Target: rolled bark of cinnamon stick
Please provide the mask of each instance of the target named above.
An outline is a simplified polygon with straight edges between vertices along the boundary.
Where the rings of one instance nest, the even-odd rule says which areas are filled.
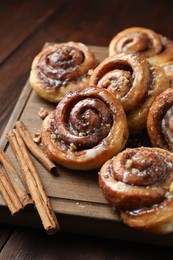
[[[55,173],[57,170],[57,168],[55,164],[51,161],[49,159],[39,147],[34,142],[31,135],[22,121],[17,121],[15,125],[23,140],[25,144],[29,150],[33,155],[36,159],[42,163],[46,169],[52,173]]]
[[[0,147],[0,161],[3,166],[5,169],[6,173],[9,178],[12,185],[20,200],[24,208],[25,207],[29,205],[32,204],[32,201],[27,192],[26,189],[23,184],[21,179],[18,174],[18,173],[12,164],[10,160],[3,150]]]
[[[49,200],[46,194],[44,189],[37,171],[33,162],[30,157],[24,142],[18,131],[19,130],[13,129],[8,133],[7,137],[16,157],[18,161],[25,181],[32,198],[42,221],[42,223],[47,233],[51,235],[56,233],[60,229],[59,224],[56,217]]]
[[[0,169],[0,191],[4,200],[6,203],[12,215],[14,215],[16,214],[23,209],[23,206],[19,199],[19,198],[16,193],[6,176],[2,169]]]

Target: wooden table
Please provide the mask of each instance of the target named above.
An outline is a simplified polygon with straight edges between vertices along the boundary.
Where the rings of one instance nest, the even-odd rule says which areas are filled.
[[[105,1],[97,0],[90,1],[86,0],[80,1],[50,0],[26,1],[18,0],[14,1],[10,0],[0,0],[0,33],[1,37],[0,52],[0,60],[1,64],[0,69],[0,134],[1,136],[28,77],[32,60],[42,47],[45,42],[59,42],[72,40],[76,41],[80,41],[88,45],[107,46],[114,35],[122,29],[132,26],[141,26],[150,28],[168,37],[173,39],[173,18],[172,14],[173,10],[173,2],[164,0],[162,1],[137,1],[135,0],[123,1],[118,0],[114,1],[109,0]],[[99,237],[67,233],[60,232],[55,236],[49,237],[44,230],[24,227],[0,224],[0,259],[141,259],[145,258],[154,259],[163,259],[170,249],[159,246],[140,244]]]

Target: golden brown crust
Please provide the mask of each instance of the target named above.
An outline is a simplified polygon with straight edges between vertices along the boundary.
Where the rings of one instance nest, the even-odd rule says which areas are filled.
[[[143,59],[140,55],[123,53],[108,57],[96,67],[91,76],[89,85],[96,86],[106,88],[116,96],[116,97],[121,103],[127,115],[128,122],[130,133],[135,132],[145,127],[146,127],[146,121],[149,108],[157,95],[158,95],[170,86],[167,78],[162,68],[156,65],[152,65],[145,59]]]
[[[144,58],[152,56],[158,54],[161,50],[161,44],[160,39],[157,33],[152,30],[142,27],[131,27],[123,30],[114,36],[109,45],[109,53],[110,57],[111,55],[123,52],[141,53],[141,51]]]
[[[99,168],[104,162],[115,154],[122,150],[128,138],[128,128],[125,113],[120,103],[115,99],[113,95],[106,90],[95,87],[81,87],[68,94],[58,105],[55,111],[51,112],[49,116],[44,120],[41,133],[42,140],[45,151],[52,160],[68,168],[85,170]]]
[[[124,212],[121,213],[122,220],[129,226],[143,231],[155,234],[160,234],[158,235],[164,234],[168,234],[173,232],[173,213],[172,215],[173,207],[173,199],[172,198],[166,200],[159,205],[156,204],[154,208],[148,209],[144,209],[140,211]]]
[[[170,86],[173,87],[173,61],[169,61],[169,62],[162,63],[161,66],[163,69],[170,83]]]
[[[147,59],[150,63],[160,65],[164,64],[162,63],[173,61],[173,41],[168,38],[164,36],[159,34],[159,35],[161,42],[162,50],[159,54],[152,57],[150,57]]]
[[[148,59],[149,62],[160,65],[161,64],[168,61],[173,60],[173,43],[171,40],[164,36],[150,29],[142,27],[132,27],[125,29],[120,32],[114,36],[109,45],[109,54],[110,56],[116,54],[124,52],[127,53],[138,53],[144,58]]]
[[[69,92],[79,86],[87,86],[88,84],[89,76],[88,71],[93,69],[96,67],[97,63],[96,59],[93,53],[84,44],[70,41],[72,42],[58,43],[51,45],[44,49],[34,58],[30,74],[30,83],[34,90],[43,98],[51,102],[57,103]]]
[[[172,119],[173,115],[173,88],[170,88],[160,94],[155,100],[150,108],[148,115],[147,122],[147,128],[150,139],[153,145],[154,146],[158,147],[163,148],[172,152],[173,152],[173,123]]]
[[[173,155],[168,151],[158,148],[140,147],[142,148],[130,148],[123,151],[105,163],[100,170],[99,175],[99,185],[105,197],[108,201],[115,209],[120,211],[123,222],[132,227],[135,228],[154,233],[168,233],[173,232],[173,193],[172,185],[173,179]]]

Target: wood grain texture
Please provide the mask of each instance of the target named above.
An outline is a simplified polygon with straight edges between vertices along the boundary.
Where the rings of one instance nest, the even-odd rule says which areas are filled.
[[[15,1],[15,3],[11,1],[8,5],[4,5],[4,8],[1,8],[0,14],[2,19],[6,21],[1,29],[1,34],[3,35],[8,34],[5,38],[0,47],[0,53],[3,53],[0,57],[0,64],[6,60],[10,54],[12,54],[18,46],[24,42],[34,31],[50,17],[56,12],[58,8],[61,8],[63,1],[56,1],[53,0],[49,1],[43,1],[40,9],[40,2],[37,0],[33,6],[32,1]],[[13,19],[7,19],[6,11],[8,13],[8,17],[13,16]],[[31,13],[33,14],[31,17]]]
[[[25,259],[29,260],[32,259],[42,260],[55,259],[63,259],[68,260],[75,259],[92,260],[90,259],[97,260],[114,259],[118,260],[125,259],[131,260],[144,259],[156,259],[155,257],[157,254],[157,260],[164,259],[165,255],[170,255],[172,248],[164,248],[156,246],[150,245],[146,246],[139,244],[137,246],[132,243],[127,243],[123,241],[117,241],[110,239],[101,238],[95,237],[89,237],[80,235],[61,233],[53,237],[47,237],[42,230],[36,231],[32,229],[26,228],[18,228],[13,234],[10,238],[7,244],[3,249],[0,255],[2,259]],[[145,251],[145,255],[141,253]]]
[[[15,228],[13,226],[7,225],[3,226],[5,225],[0,224],[0,251],[1,251],[3,247],[6,243],[6,240],[7,242],[13,232]]]

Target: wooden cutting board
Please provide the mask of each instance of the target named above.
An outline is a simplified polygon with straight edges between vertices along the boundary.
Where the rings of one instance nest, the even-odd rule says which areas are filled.
[[[98,175],[97,171],[90,171],[86,172],[70,170],[59,167],[56,175],[51,174],[38,162],[33,158],[46,192],[50,199],[54,210],[56,214],[62,231],[69,232],[86,234],[96,236],[101,236],[106,237],[152,244],[172,246],[173,244],[173,234],[161,236],[148,234],[137,231],[128,227],[121,222],[117,213],[114,212],[103,196],[98,185]],[[0,141],[0,147],[4,149],[7,154],[18,171],[19,171],[18,164],[6,139],[6,135],[9,130],[12,129],[17,120],[22,120],[25,124],[32,135],[39,132],[42,122],[38,114],[40,107],[43,107],[49,111],[53,110],[56,106],[47,102],[42,99],[32,90],[28,81],[27,80],[20,97],[6,127]],[[41,222],[36,210],[32,207],[25,210],[19,215],[15,217],[11,215],[2,198],[0,196],[0,222],[3,223],[41,228],[42,228]],[[150,145],[145,131],[141,134],[128,142],[128,146],[132,147],[139,145]],[[108,55],[108,51],[106,47],[92,46],[88,46],[95,54],[98,60],[101,61]]]

